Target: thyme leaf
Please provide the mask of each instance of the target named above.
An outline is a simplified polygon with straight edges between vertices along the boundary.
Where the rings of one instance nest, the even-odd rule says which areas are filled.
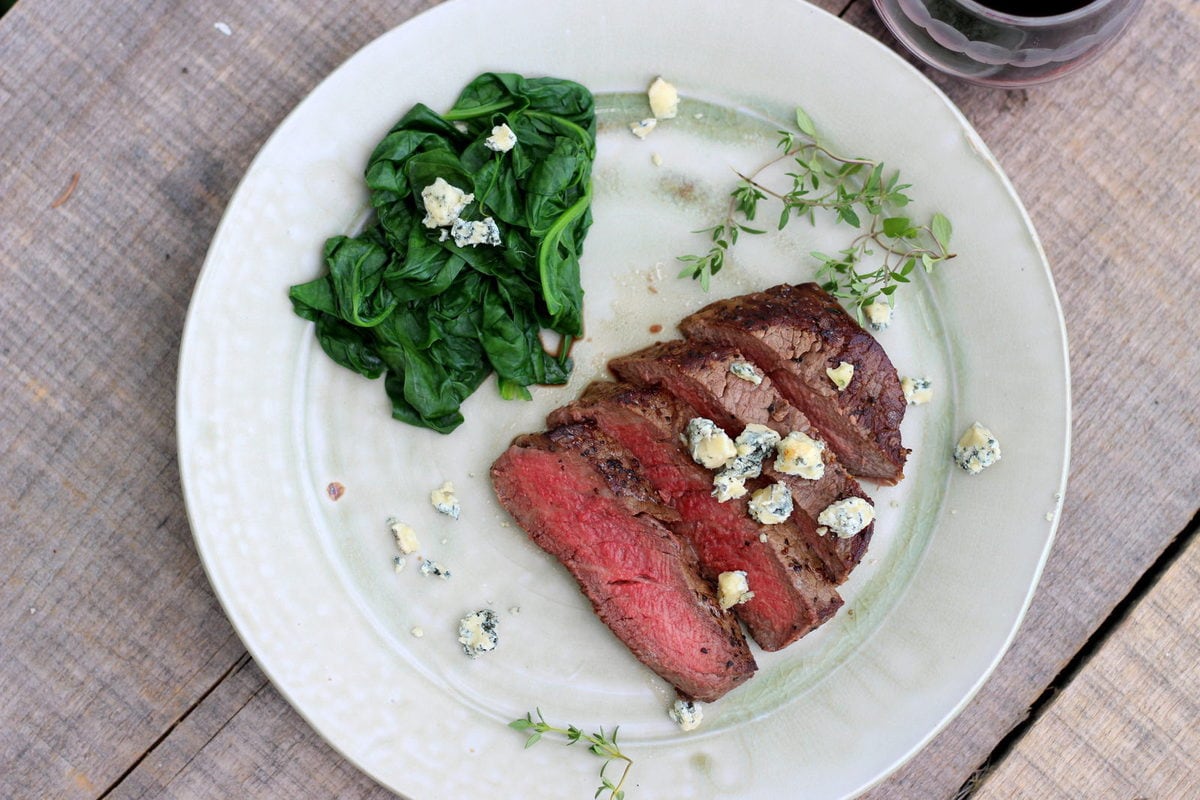
[[[596,733],[586,733],[576,726],[558,727],[547,722],[539,708],[534,713],[530,713],[509,723],[509,727],[521,732],[528,732],[525,743],[526,749],[538,743],[547,734],[558,737],[564,745],[570,746],[581,741],[587,744],[587,749],[594,755],[605,760],[599,770],[600,783],[593,798],[600,798],[606,791],[608,800],[624,800],[625,793],[623,788],[633,763],[631,758],[622,752],[618,744],[619,726],[614,727],[608,735],[602,726]],[[615,782],[607,773],[613,762],[623,763],[622,771]]]
[[[740,234],[762,235],[766,230],[749,224],[756,220],[765,201],[778,204],[777,230],[785,228],[793,218],[803,218],[814,224],[818,213],[832,215],[836,224],[844,224],[858,231],[844,248],[831,255],[817,252],[811,254],[818,262],[816,278],[825,290],[846,302],[862,323],[865,307],[877,302],[892,304],[897,285],[907,283],[918,264],[927,273],[957,255],[949,249],[953,228],[947,216],[935,212],[926,223],[900,213],[912,200],[907,193],[911,185],[900,182],[899,171],[888,171],[883,162],[837,154],[819,139],[815,125],[804,109],[796,108],[794,130],[779,130],[778,155],[747,174],[738,173],[738,183],[730,194],[725,217],[714,226],[699,231],[710,235],[711,245],[705,253],[678,256],[684,267],[678,275],[699,281],[704,292],[710,289],[712,277],[722,270]],[[789,186],[771,187],[760,178],[770,168],[787,162]]]

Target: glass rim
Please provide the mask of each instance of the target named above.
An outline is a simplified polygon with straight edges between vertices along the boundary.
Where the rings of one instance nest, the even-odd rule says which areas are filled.
[[[1025,27],[1038,27],[1073,22],[1102,9],[1111,4],[1115,0],[1092,0],[1085,5],[1077,9],[1059,14],[1047,16],[1026,16],[999,11],[993,8],[983,5],[975,0],[955,0],[961,5],[970,11],[993,20],[1015,24]]]

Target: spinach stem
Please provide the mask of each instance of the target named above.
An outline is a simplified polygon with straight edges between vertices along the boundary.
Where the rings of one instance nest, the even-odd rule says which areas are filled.
[[[562,309],[562,304],[550,289],[557,282],[551,279],[551,254],[558,246],[560,237],[565,229],[589,208],[592,196],[592,184],[589,180],[585,188],[584,194],[562,213],[548,229],[538,249],[538,264],[543,294],[549,313],[556,317]]]

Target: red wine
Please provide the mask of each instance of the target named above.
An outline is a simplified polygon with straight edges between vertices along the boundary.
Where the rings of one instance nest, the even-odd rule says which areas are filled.
[[[1066,13],[1080,9],[1090,4],[1094,0],[976,0],[980,5],[999,12],[1018,16],[1037,17],[1053,16]]]

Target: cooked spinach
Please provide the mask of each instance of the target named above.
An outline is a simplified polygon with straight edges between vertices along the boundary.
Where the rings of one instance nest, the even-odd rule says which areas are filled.
[[[440,115],[421,103],[411,108],[375,148],[364,171],[374,217],[359,235],[331,237],[324,245],[325,275],[289,289],[295,314],[313,322],[321,347],[336,363],[374,380],[382,375],[394,418],[448,434],[464,421],[459,406],[494,370],[502,397],[529,399],[528,385],[566,383],[571,369],[569,345],[583,330],[579,260],[591,217],[591,177],[596,128],[593,96],[583,85],[557,78],[526,78],[516,74],[484,73],[466,86],[451,109]],[[457,216],[466,222],[493,219],[500,232],[501,245],[459,245],[445,228],[426,227],[422,190],[440,179],[474,198]],[[511,128],[517,144],[507,152],[494,151],[484,142],[501,123]],[[545,351],[538,334],[547,329],[561,336],[558,356]]]

